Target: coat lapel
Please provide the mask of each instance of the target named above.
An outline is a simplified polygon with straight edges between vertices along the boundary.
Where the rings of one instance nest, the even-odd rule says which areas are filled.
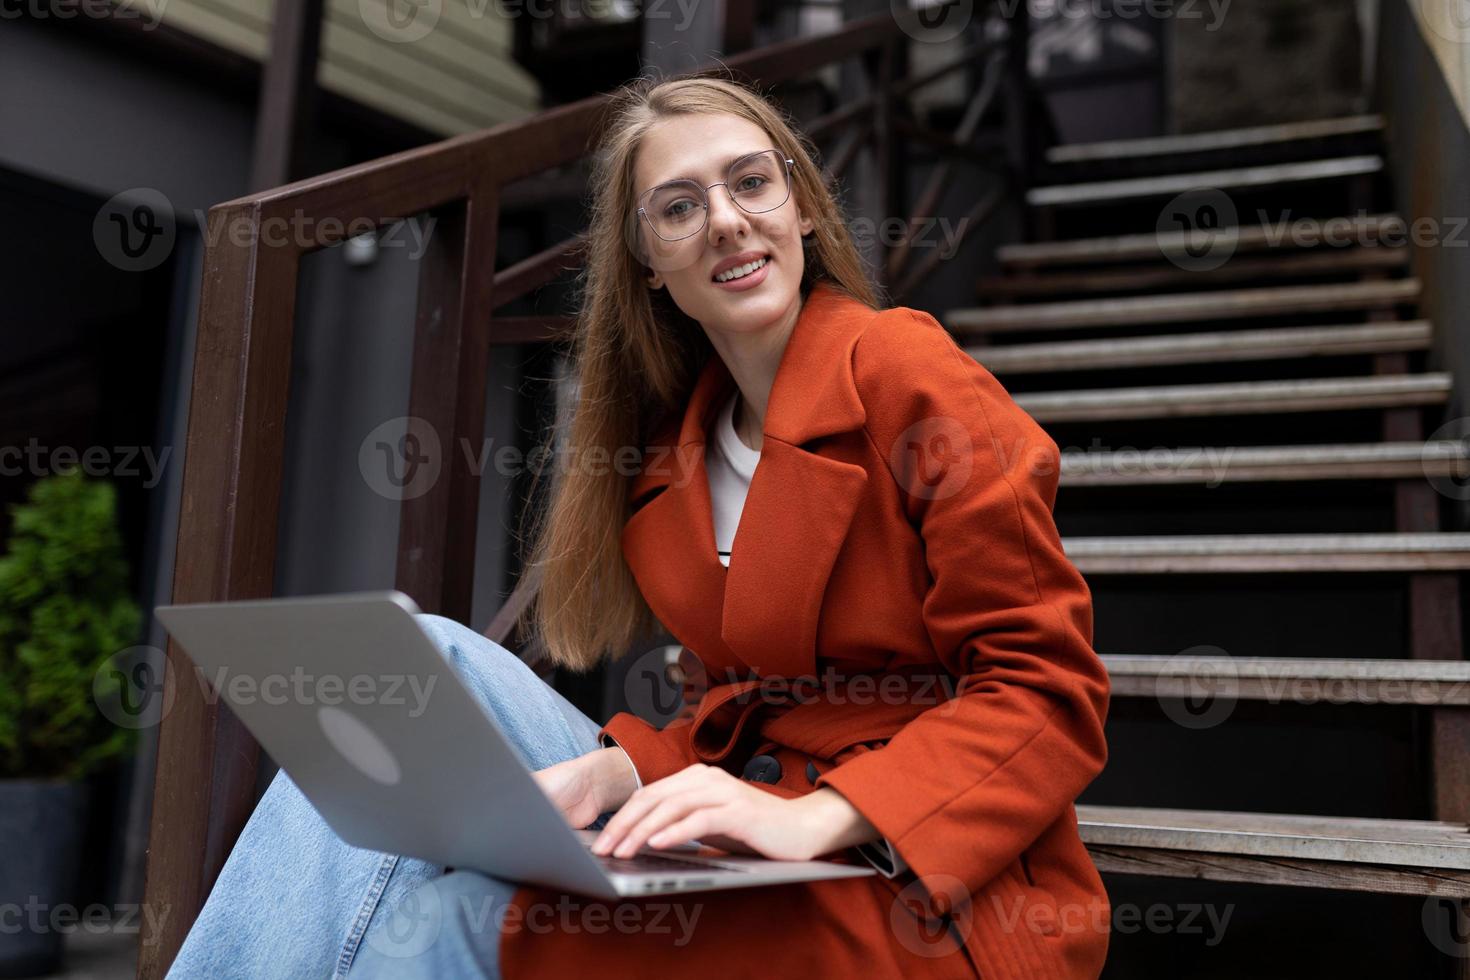
[[[779,363],[764,421],[762,450],[741,515],[728,569],[720,563],[714,537],[712,505],[703,455],[716,411],[733,389],[734,381],[719,356],[711,356],[691,393],[675,442],[652,445],[630,487],[630,500],[651,499],[629,519],[622,533],[622,548],[646,600],[665,627],[718,675],[798,676],[814,673],[818,624],[827,583],[868,479],[864,468],[802,448],[809,441],[859,428],[867,418],[852,376],[852,347],[875,311],[825,283],[817,283],[808,296]]]

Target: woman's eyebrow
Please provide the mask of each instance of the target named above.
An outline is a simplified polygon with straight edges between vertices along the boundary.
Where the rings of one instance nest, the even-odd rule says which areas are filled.
[[[760,150],[754,150],[737,153],[721,161],[720,170],[728,170],[734,163],[743,158],[762,151]],[[698,182],[696,178],[686,176],[670,178],[667,180],[656,182],[655,186],[671,182],[675,180],[689,180]]]

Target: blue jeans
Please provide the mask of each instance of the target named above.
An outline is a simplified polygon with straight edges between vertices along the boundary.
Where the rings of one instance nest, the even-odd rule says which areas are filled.
[[[324,821],[283,770],[279,771],[246,825],[168,974],[169,978],[337,978],[439,976],[498,976],[498,935],[493,911],[508,904],[518,885],[474,872],[445,869],[429,862],[357,848],[344,843]],[[510,651],[449,618],[424,614],[415,616],[533,770],[597,750],[599,725],[570,704]],[[611,814],[602,814],[592,826],[599,829]]]

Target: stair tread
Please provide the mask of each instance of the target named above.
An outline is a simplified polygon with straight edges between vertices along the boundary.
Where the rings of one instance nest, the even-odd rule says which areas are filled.
[[[1063,486],[1130,485],[1166,482],[1211,482],[1277,479],[1348,478],[1421,478],[1438,475],[1470,477],[1470,446],[1455,439],[1377,443],[1204,447],[1155,447],[1145,454],[1137,451],[1064,451],[1061,455],[1061,478]]]
[[[1451,375],[1442,371],[1413,374],[1294,379],[1067,390],[1023,393],[1013,396],[1015,402],[1039,422],[1107,420],[1180,416],[1252,414],[1274,411],[1283,412],[1321,411],[1445,403],[1452,389]]]
[[[1383,157],[1369,154],[1317,160],[1144,177],[1036,187],[1026,193],[1027,205],[1038,207],[1115,202],[1139,198],[1180,194],[1203,188],[1222,190],[1270,187],[1282,184],[1377,174],[1384,169]]]
[[[942,320],[954,332],[978,331],[985,332],[1226,320],[1239,317],[1339,311],[1405,304],[1417,301],[1421,286],[1416,278],[1336,284],[1282,286],[1066,301],[986,307],[950,309]]]
[[[1391,573],[1470,570],[1470,532],[1384,532],[1378,533],[1155,535],[1062,538],[1063,553],[1084,574],[1175,574],[1304,572],[1308,573],[1369,572]]]
[[[1229,454],[1232,460],[1259,464],[1279,463],[1384,461],[1438,459],[1470,459],[1470,448],[1463,442],[1452,440],[1423,441],[1223,447],[1194,447],[1162,448],[1150,450],[1152,454],[1176,454],[1181,458],[1197,455],[1202,452]],[[1096,461],[1121,455],[1111,451],[1069,451],[1061,453],[1063,471],[1071,467],[1083,468],[1097,465]]]
[[[1166,364],[1195,363],[1207,358],[1240,360],[1279,357],[1427,349],[1432,339],[1432,326],[1428,321],[1416,320],[1310,327],[1298,326],[1072,341],[1051,341],[991,347],[967,346],[966,353],[995,373],[1062,370]]]
[[[1100,657],[1108,670],[1112,697],[1199,697],[1206,695],[1234,700],[1261,700],[1276,704],[1365,704],[1470,707],[1470,660],[1441,660],[1269,657],[1177,654],[1173,655],[1104,655]]]
[[[1196,269],[1184,264],[1157,263],[1146,266],[1129,265],[1098,269],[1051,271],[1030,271],[981,278],[976,293],[982,300],[997,296],[1042,298],[1081,293],[1123,293],[1157,289],[1176,289],[1223,283],[1299,279],[1330,276],[1360,276],[1366,273],[1397,272],[1409,267],[1409,251],[1401,248],[1353,248],[1324,251],[1308,251],[1252,257],[1233,257],[1214,268]]]
[[[1006,266],[1074,265],[1160,259],[1183,252],[1198,237],[1179,230],[1175,232],[1119,235],[1034,243],[1017,243],[1000,246],[996,256]],[[1315,243],[1324,247],[1344,247],[1329,244],[1336,241],[1382,242],[1385,235],[1394,235],[1396,244],[1356,245],[1350,247],[1378,247],[1398,251],[1407,227],[1402,216],[1385,213],[1365,216],[1344,216],[1313,223],[1323,231]],[[1236,226],[1234,248],[1236,253],[1282,247],[1298,247],[1290,236],[1288,224]]]
[[[1236,678],[1307,679],[1329,680],[1338,679],[1408,680],[1470,682],[1470,660],[1443,660],[1226,656],[1206,656],[1116,654],[1102,656],[1111,676],[1147,677],[1194,676],[1197,669],[1217,668]],[[1465,698],[1461,703],[1470,703],[1470,689]]]
[[[1232,554],[1322,554],[1355,552],[1361,554],[1399,553],[1444,553],[1465,552],[1470,560],[1470,532],[1349,532],[1343,533],[1190,534],[1065,537],[1064,549],[1069,556],[1167,554],[1187,555]]]
[[[1087,845],[1132,847],[1371,864],[1470,870],[1470,828],[1466,824],[1446,821],[1285,814],[1243,811],[1076,805],[1082,839]]]
[[[1066,144],[1049,149],[1046,155],[1047,163],[1064,164],[1121,159],[1130,157],[1167,155],[1229,149],[1340,136],[1378,132],[1384,128],[1384,117],[1372,114],[1164,136]]]

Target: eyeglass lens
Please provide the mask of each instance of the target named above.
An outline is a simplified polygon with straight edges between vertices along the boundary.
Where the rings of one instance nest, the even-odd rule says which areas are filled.
[[[734,201],[747,212],[759,213],[775,209],[784,203],[789,193],[789,173],[778,151],[770,150],[749,155],[735,162],[727,173],[725,183]],[[691,180],[678,180],[661,185],[648,192],[643,208],[655,231],[660,237],[671,240],[686,237],[700,231],[706,219],[708,198],[704,187]]]

